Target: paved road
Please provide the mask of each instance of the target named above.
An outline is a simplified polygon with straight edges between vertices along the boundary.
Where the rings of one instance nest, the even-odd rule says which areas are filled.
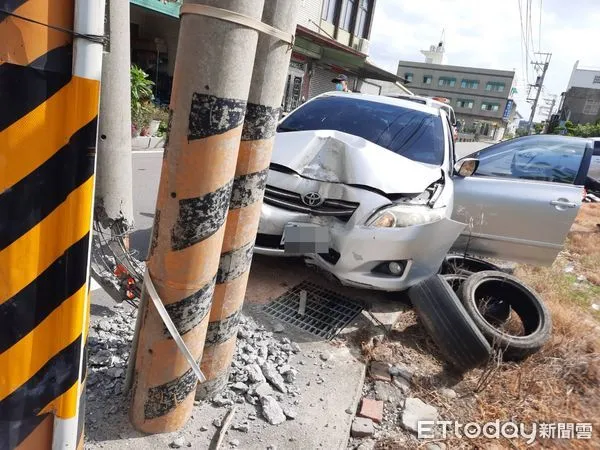
[[[484,148],[492,144],[482,142],[458,142],[456,145],[456,152],[457,158],[461,158],[471,154]]]

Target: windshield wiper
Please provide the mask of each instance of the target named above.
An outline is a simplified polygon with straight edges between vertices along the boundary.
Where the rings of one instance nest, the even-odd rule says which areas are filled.
[[[287,132],[300,131],[300,129],[292,127],[281,126],[281,125],[277,128],[277,132]]]

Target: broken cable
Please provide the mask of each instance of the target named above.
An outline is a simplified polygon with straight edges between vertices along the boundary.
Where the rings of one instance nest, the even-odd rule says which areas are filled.
[[[96,43],[104,45],[108,43],[108,39],[106,36],[86,34],[76,32],[72,30],[67,29],[53,25],[48,24],[8,11],[0,7],[0,14],[20,19],[28,22],[47,27],[48,28],[57,31],[73,35],[75,37],[85,39],[90,41]]]

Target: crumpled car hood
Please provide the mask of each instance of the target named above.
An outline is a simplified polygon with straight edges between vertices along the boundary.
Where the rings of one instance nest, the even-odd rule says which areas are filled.
[[[421,193],[430,185],[441,177],[441,169],[416,162],[385,149],[362,138],[337,131],[316,130],[312,131],[284,132],[276,135],[273,153],[271,162],[285,167],[306,178],[320,181],[353,185],[362,185],[377,189],[388,194],[406,194]]]

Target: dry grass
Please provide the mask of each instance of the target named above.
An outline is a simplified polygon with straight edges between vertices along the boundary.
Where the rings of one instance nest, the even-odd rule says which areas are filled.
[[[518,266],[514,273],[539,293],[552,313],[553,331],[551,341],[538,353],[519,363],[502,363],[496,370],[490,382],[483,391],[476,393],[476,387],[484,371],[474,369],[452,387],[463,396],[465,401],[449,405],[441,401],[434,389],[444,384],[439,378],[432,383],[423,380],[414,387],[423,400],[437,405],[445,419],[452,420],[458,418],[465,422],[475,421],[481,423],[495,420],[534,423],[584,422],[594,424],[593,440],[563,440],[537,441],[533,448],[568,448],[583,449],[600,448],[600,314],[591,308],[592,303],[600,304],[600,225],[600,204],[586,204],[582,208],[567,242],[566,249],[551,267]],[[524,441],[503,442],[480,439],[476,441],[462,440],[446,441],[450,448],[492,448],[500,443],[500,448],[529,448]],[[387,440],[379,444],[380,448],[397,448],[399,441]],[[387,346],[404,347],[405,343],[391,341]],[[584,275],[588,281],[577,281],[577,275]],[[414,448],[423,448],[425,443],[414,443]],[[574,270],[565,272],[567,266],[573,266]],[[397,349],[391,353],[401,352]]]

